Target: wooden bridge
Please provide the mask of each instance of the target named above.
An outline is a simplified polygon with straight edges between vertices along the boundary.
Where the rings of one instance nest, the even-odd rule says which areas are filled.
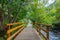
[[[7,40],[13,40],[11,39],[16,40],[49,40],[49,26],[47,25],[43,25],[45,26],[44,30],[42,27],[39,27],[41,26],[35,23],[35,27],[33,29],[32,24],[28,24],[27,27],[23,27],[25,26],[24,23],[16,22],[18,23],[15,23],[7,24],[8,31],[7,32],[7,36],[8,36]],[[46,35],[42,34],[41,31],[42,29],[45,33],[46,31]],[[10,34],[14,31],[17,31],[13,34]],[[14,28],[12,28],[13,25],[17,26]]]

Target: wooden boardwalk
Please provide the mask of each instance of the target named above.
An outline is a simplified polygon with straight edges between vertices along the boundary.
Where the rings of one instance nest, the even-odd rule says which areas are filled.
[[[30,24],[28,24],[27,28],[25,28],[19,35],[18,34],[14,40],[41,40],[41,39],[39,35],[35,29],[31,27],[33,26]]]

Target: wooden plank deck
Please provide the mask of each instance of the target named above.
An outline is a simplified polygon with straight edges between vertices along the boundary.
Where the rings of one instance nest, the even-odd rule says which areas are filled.
[[[17,36],[14,40],[41,40],[41,38],[37,32],[34,28],[33,29],[31,24],[30,24],[26,27],[28,28],[26,28],[18,35]]]

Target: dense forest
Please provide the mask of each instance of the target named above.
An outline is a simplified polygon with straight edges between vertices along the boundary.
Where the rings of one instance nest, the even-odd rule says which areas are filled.
[[[9,23],[14,23],[14,22],[24,22],[24,23],[27,23],[28,22],[28,20],[31,20],[32,22],[35,22],[40,24],[49,24],[49,25],[55,25],[55,26],[52,26],[53,29],[55,26],[57,27],[58,26],[59,29],[59,26],[60,26],[60,0],[0,0],[0,37],[3,37],[3,36],[6,35],[6,32],[7,32],[7,27],[6,27],[6,24],[9,24]],[[58,25],[56,26],[56,25]],[[3,34],[5,34],[3,35]]]

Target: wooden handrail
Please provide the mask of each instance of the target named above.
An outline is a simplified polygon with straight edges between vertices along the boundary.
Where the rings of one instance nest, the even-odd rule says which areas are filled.
[[[8,38],[7,39],[7,40],[11,40],[13,38],[25,28],[23,26],[22,28],[18,30],[18,31]]]
[[[18,23],[13,23],[7,24],[7,26],[11,25],[22,24],[24,23],[22,22],[16,22]]]
[[[41,35],[47,40],[47,38],[40,32],[39,31],[39,35]]]
[[[20,22],[16,22],[18,23],[13,23],[7,24],[7,29],[8,27],[7,33],[8,37],[7,40],[11,40],[13,38],[20,32],[24,29],[24,23]],[[20,25],[14,28],[9,28],[12,26],[15,25]],[[11,32],[15,31],[16,30],[18,31],[12,35],[11,36]]]
[[[48,31],[42,28],[40,29],[47,33]]]
[[[35,23],[36,28],[37,32],[41,35],[47,40],[49,40],[49,26],[51,25],[43,25],[46,26],[46,30],[40,27],[41,26]],[[42,30],[46,33],[46,37],[45,38],[44,34],[43,34],[39,31]]]
[[[18,26],[7,31],[7,34],[11,33],[13,31],[18,29],[22,27],[24,25],[19,25],[21,26]]]

